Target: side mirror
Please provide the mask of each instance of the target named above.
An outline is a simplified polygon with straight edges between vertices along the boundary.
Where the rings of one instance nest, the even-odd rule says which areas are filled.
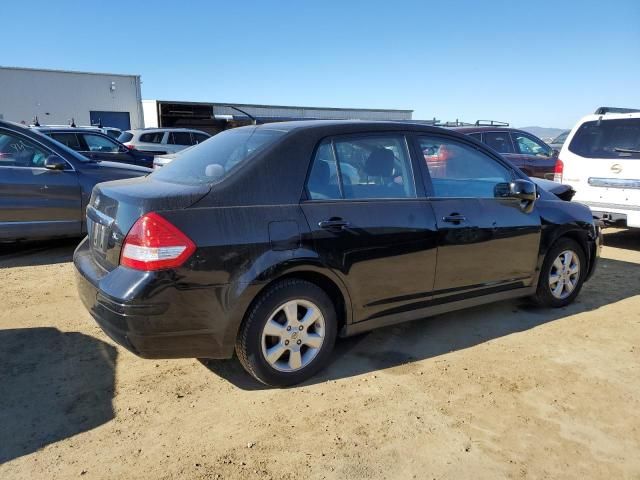
[[[51,155],[45,159],[44,164],[44,168],[51,170],[63,170],[67,167],[67,162],[59,156],[55,155]]]
[[[524,201],[533,202],[537,199],[537,193],[536,186],[533,182],[526,180],[518,179],[510,184],[510,197],[519,199]]]
[[[517,179],[510,183],[505,182],[496,184],[494,191],[495,197],[502,198],[510,198],[520,200],[520,206],[527,214],[533,210],[533,206],[538,196],[536,186],[533,182],[521,179]]]

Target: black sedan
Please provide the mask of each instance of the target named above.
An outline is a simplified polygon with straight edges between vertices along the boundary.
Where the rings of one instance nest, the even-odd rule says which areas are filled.
[[[134,149],[130,149],[115,139],[98,131],[85,128],[61,127],[36,127],[38,131],[52,138],[92,160],[118,162],[131,164],[149,168],[153,168],[153,162],[154,158],[153,154],[141,152]]]
[[[374,328],[503,299],[528,296],[544,307],[561,307],[571,303],[594,270],[601,238],[588,207],[563,200],[531,183],[523,173],[480,142],[460,134],[438,128],[396,123],[319,121],[270,124],[238,128],[221,133],[145,178],[96,185],[88,211],[89,234],[74,254],[80,297],[93,316],[112,339],[139,355],[147,358],[192,357],[229,358],[235,352],[246,370],[262,383],[283,386],[303,381],[327,364],[337,335],[348,336]],[[447,165],[431,161],[424,151],[435,157],[446,150]]]
[[[8,122],[0,121],[0,242],[10,241],[44,239],[59,237],[79,237],[86,233],[85,222],[85,211],[94,185],[100,182],[147,175],[151,169],[119,163],[93,161],[32,129]]]

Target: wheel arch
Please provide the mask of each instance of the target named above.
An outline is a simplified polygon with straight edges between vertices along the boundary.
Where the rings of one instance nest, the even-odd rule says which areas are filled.
[[[228,325],[225,335],[225,344],[233,344],[242,324],[260,296],[274,284],[280,281],[293,278],[309,281],[320,287],[327,293],[334,303],[338,320],[338,333],[344,330],[345,326],[352,323],[352,314],[351,299],[346,287],[336,274],[317,262],[310,261],[308,262],[298,262],[278,271],[270,270],[269,275],[265,272],[255,278],[261,278],[261,282],[239,283],[229,285],[228,296],[229,294],[228,305],[233,305],[232,321]]]

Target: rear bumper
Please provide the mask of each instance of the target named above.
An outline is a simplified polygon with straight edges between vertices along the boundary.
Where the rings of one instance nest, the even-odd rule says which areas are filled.
[[[640,228],[640,206],[612,204],[593,202],[583,202],[583,203],[591,209],[593,216],[608,225],[620,224],[632,228]]]
[[[237,324],[224,309],[221,299],[225,298],[226,286],[215,286],[199,285],[182,278],[176,278],[175,272],[140,272],[123,267],[107,272],[93,261],[86,238],[75,251],[74,260],[78,293],[84,305],[105,333],[115,342],[142,358],[231,358],[233,351]]]

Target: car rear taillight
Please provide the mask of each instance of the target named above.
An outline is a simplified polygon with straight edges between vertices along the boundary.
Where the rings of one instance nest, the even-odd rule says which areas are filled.
[[[180,267],[193,253],[196,249],[195,244],[180,230],[159,214],[151,212],[139,218],[128,233],[124,241],[121,253],[120,264],[127,267],[139,270],[148,271]]]
[[[553,180],[558,183],[562,183],[564,165],[562,161],[558,158],[556,161],[554,171],[554,176]]]
[[[126,144],[128,145],[124,145],[130,150],[135,150],[135,146],[131,144]]]

